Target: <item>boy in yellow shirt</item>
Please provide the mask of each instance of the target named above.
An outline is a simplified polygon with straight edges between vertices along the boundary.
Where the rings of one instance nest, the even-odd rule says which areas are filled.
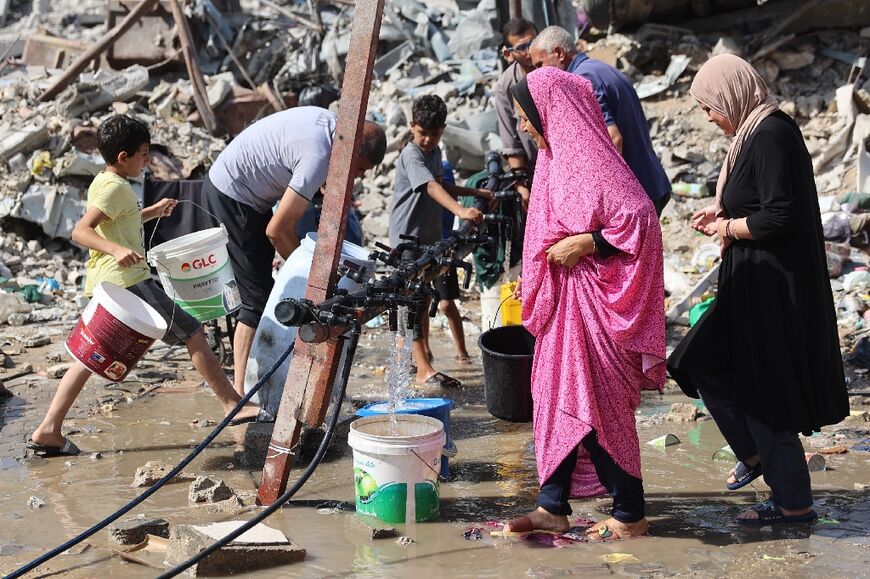
[[[165,199],[143,210],[127,179],[140,174],[149,159],[150,135],[147,125],[126,115],[116,115],[106,120],[98,129],[98,147],[108,167],[96,177],[89,188],[86,212],[73,230],[72,240],[90,250],[85,287],[86,295],[91,296],[94,288],[103,281],[114,283],[137,295],[158,311],[170,326],[163,340],[171,345],[184,341],[194,366],[218,397],[226,415],[242,398],[233,388],[206,340],[202,325],[194,318],[176,306],[153,279],[145,259],[143,222],[156,218],[170,216],[177,200]],[[28,442],[28,447],[38,456],[46,457],[79,454],[79,449],[61,434],[62,423],[71,406],[91,375],[91,371],[76,359],[62,379],[45,417]],[[260,409],[255,405],[246,405],[230,424],[235,425],[255,420]]]

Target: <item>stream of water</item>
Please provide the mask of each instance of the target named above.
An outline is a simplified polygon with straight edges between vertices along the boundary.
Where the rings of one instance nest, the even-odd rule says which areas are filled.
[[[387,408],[389,415],[389,426],[391,434],[398,434],[398,425],[396,415],[397,411],[405,409],[405,402],[409,396],[409,386],[411,379],[411,368],[412,356],[411,352],[413,337],[412,330],[408,328],[408,309],[400,306],[398,314],[398,331],[391,332],[390,355],[390,365],[386,373],[386,378],[388,390],[388,397]]]

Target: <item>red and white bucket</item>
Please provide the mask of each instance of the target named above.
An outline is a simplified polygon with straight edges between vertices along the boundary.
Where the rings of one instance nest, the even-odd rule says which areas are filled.
[[[109,380],[117,382],[122,381],[156,340],[162,338],[167,330],[167,323],[157,311],[133,293],[112,283],[102,282],[95,288],[93,296],[66,342],[68,352],[93,372]]]

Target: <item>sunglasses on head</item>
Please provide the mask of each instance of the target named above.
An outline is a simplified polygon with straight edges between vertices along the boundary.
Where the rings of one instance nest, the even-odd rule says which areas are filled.
[[[533,41],[530,40],[511,47],[504,47],[509,53],[516,52],[523,52],[528,51]]]

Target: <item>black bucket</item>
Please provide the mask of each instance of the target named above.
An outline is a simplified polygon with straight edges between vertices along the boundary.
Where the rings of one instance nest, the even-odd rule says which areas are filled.
[[[481,334],[478,343],[482,353],[485,400],[488,411],[495,417],[512,422],[531,422],[532,416],[531,376],[535,339],[523,326],[514,325],[490,329]]]

